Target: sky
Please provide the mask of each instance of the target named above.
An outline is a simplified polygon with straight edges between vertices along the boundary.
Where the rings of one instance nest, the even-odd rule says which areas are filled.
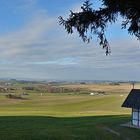
[[[96,37],[88,44],[83,42],[76,32],[72,35],[68,35],[64,29],[64,27],[59,25],[58,17],[61,16],[67,18],[71,10],[78,12],[84,0],[24,0],[0,0],[0,78],[34,79],[37,80],[47,80],[51,79],[58,80],[119,80],[140,81],[140,42],[134,37],[129,35],[126,30],[121,30],[121,17],[116,24],[108,26],[107,35],[111,48],[111,55],[107,56],[105,55],[105,51],[99,46],[98,41]],[[99,4],[98,0],[93,1],[93,5],[96,9]]]

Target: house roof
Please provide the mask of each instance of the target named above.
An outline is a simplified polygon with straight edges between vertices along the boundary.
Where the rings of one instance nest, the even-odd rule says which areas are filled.
[[[132,89],[126,99],[122,105],[122,107],[133,108],[137,108],[135,109],[140,108],[140,89]]]

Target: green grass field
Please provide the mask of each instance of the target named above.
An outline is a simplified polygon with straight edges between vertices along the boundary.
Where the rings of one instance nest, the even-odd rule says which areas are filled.
[[[121,108],[122,103],[126,97],[125,93],[123,97],[118,94],[113,94],[101,96],[79,95],[57,94],[45,94],[41,97],[40,94],[33,94],[33,93],[28,96],[24,96],[28,99],[26,100],[9,99],[2,95],[0,97],[0,140],[67,140],[127,140],[140,140],[140,130],[130,128],[126,128],[119,125],[130,121],[130,109]]]

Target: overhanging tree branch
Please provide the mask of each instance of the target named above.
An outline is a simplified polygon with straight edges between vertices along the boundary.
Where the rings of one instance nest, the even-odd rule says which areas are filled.
[[[117,20],[118,15],[122,15],[121,16],[124,20],[122,23],[122,29],[126,29],[127,27],[129,33],[136,36],[139,41],[140,39],[140,2],[139,2],[136,0],[102,0],[104,7],[99,9],[100,10],[94,10],[92,7],[92,5],[89,0],[86,0],[81,8],[83,10],[80,12],[75,13],[72,11],[70,11],[70,15],[69,15],[68,19],[64,20],[60,15],[59,20],[60,25],[63,25],[68,33],[68,34],[72,34],[75,29],[79,34],[79,35],[83,40],[85,42],[89,42],[92,38],[93,35],[96,35],[99,40],[99,44],[105,49],[106,49],[106,54],[107,56],[110,52],[110,49],[108,41],[105,35],[105,32],[108,24],[111,23],[111,24],[116,22]]]

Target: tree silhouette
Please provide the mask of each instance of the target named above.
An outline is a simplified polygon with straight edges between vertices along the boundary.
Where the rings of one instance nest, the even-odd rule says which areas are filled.
[[[94,10],[90,1],[91,0],[86,0],[81,8],[82,11],[80,12],[76,12],[70,11],[70,15],[69,15],[68,19],[64,20],[62,16],[59,17],[59,21],[60,25],[63,25],[68,33],[68,34],[72,34],[74,30],[74,29],[78,32],[80,37],[82,37],[83,41],[85,42],[89,42],[95,34],[99,40],[99,44],[106,50],[106,55],[110,54],[110,49],[108,41],[105,35],[105,32],[107,28],[108,24],[111,24],[116,22],[118,18],[119,14],[123,19],[121,26],[122,29],[127,29],[129,34],[134,35],[139,41],[140,39],[140,1],[138,0],[102,0],[102,7],[99,8],[99,10]]]

